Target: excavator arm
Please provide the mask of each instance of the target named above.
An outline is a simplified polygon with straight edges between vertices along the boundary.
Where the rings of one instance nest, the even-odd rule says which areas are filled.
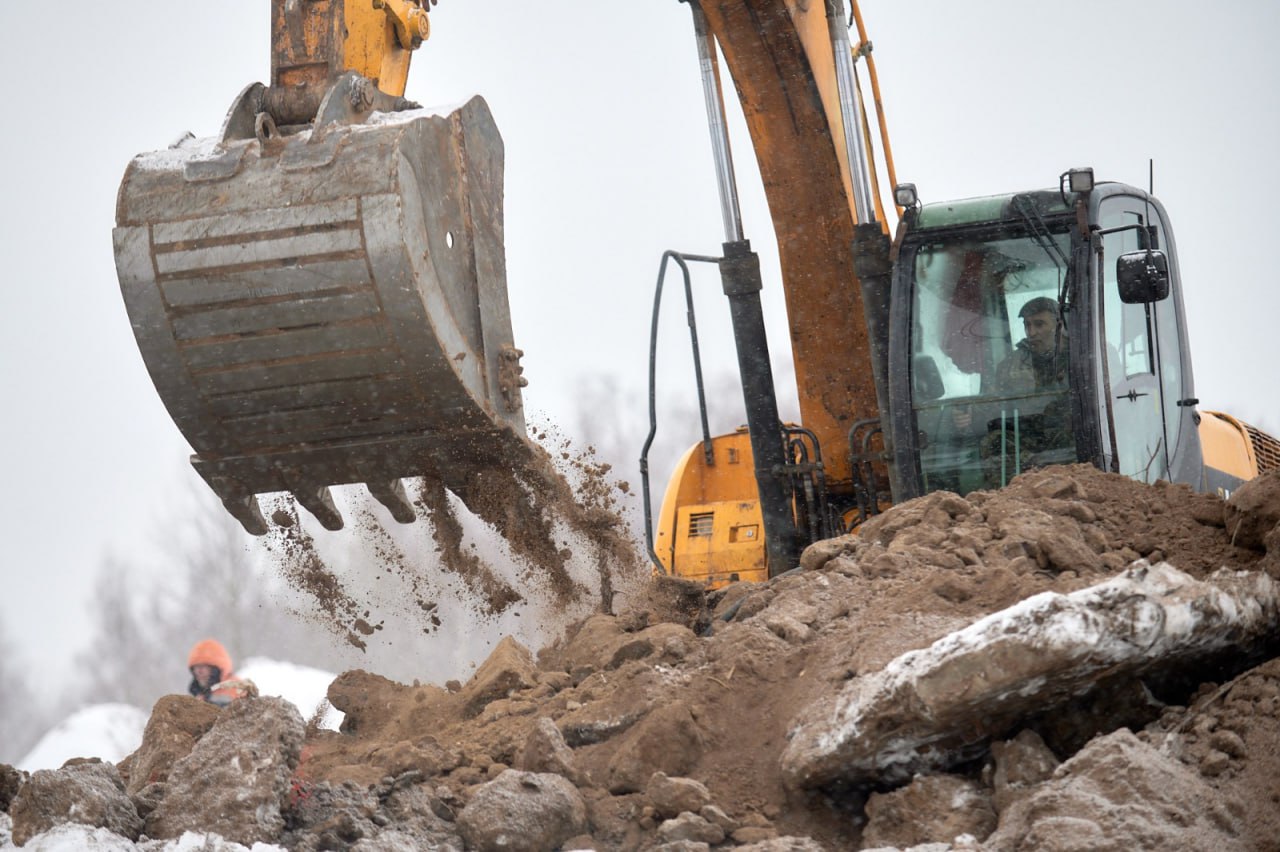
[[[888,470],[876,452],[865,453],[874,463],[855,463],[858,454],[850,449],[863,426],[878,434],[884,403],[880,389],[887,367],[888,237],[875,183],[869,134],[852,67],[855,55],[840,4],[708,0],[694,8],[695,29],[705,29],[713,48],[703,50],[704,62],[714,59],[714,44],[723,52],[747,120],[777,239],[803,429],[784,429],[777,422],[776,403],[755,398],[772,392],[772,379],[750,353],[768,351],[761,327],[740,304],[742,285],[731,280],[746,248],[736,227],[726,227],[726,259],[720,263],[733,316],[751,439],[749,453],[741,435],[721,436],[704,452],[690,452],[681,461],[666,492],[652,553],[666,568],[716,584],[735,579],[760,579],[795,567],[800,547],[814,538],[843,528],[840,519],[887,490]],[[710,103],[714,150],[727,149],[727,140],[716,139],[716,104]],[[721,169],[722,196],[734,194],[731,170]],[[887,134],[882,133],[882,147],[888,157]],[[863,37],[858,51],[870,50]]]
[[[271,84],[266,91],[265,108],[279,124],[304,124],[314,119],[324,96],[343,73],[353,72],[370,81],[378,90],[393,98],[404,97],[412,53],[428,38],[430,31],[429,16],[418,0],[272,0]]]
[[[839,92],[838,68],[851,46],[838,40],[844,13],[830,4],[768,0],[703,2],[709,27],[721,47],[739,95],[757,159],[777,240],[802,420],[825,447],[845,447],[851,425],[880,415],[870,357],[873,347],[855,261],[854,240],[859,225],[873,225],[872,231],[888,232],[867,160],[867,136],[856,133],[851,141],[845,136],[853,107]],[[826,467],[829,479],[846,483],[852,476],[846,452],[831,453]]]
[[[122,291],[144,360],[171,415],[195,450],[192,463],[246,529],[259,535],[269,529],[256,495],[287,490],[329,529],[343,526],[329,486],[362,482],[402,522],[417,516],[401,480],[428,476],[463,494],[470,488],[468,471],[525,453],[519,357],[510,329],[503,252],[501,140],[482,100],[442,117],[415,108],[403,98],[411,53],[431,32],[425,7],[416,0],[272,0],[272,79],[248,86],[234,102],[216,140],[185,140],[169,150],[138,156],[124,174],[117,205],[116,258]],[[855,259],[854,240],[887,246],[867,179],[867,150],[861,108],[849,86],[853,56],[841,6],[777,0],[708,0],[693,9],[704,17],[710,55],[722,50],[743,105],[777,233],[803,420],[822,447],[831,447],[825,474],[848,504],[854,473],[846,447],[852,425],[879,416],[871,340]],[[784,440],[775,421],[752,428],[770,442]],[[731,266],[751,272],[744,240]]]

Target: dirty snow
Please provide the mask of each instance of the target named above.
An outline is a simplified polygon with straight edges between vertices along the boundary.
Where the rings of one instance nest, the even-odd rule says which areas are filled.
[[[1092,682],[1100,672],[1139,671],[1149,662],[1198,654],[1259,639],[1275,628],[1280,607],[1280,588],[1266,573],[1219,571],[1202,583],[1166,563],[1151,565],[1142,559],[1113,579],[1069,594],[1044,592],[990,615],[919,650],[901,655],[877,674],[852,682],[825,712],[813,713],[796,731],[783,759],[794,779],[808,787],[827,782],[854,769],[889,776],[941,768],[958,761],[984,727],[956,709],[967,708],[996,727],[1010,706],[1020,709],[1025,701],[1050,707]],[[851,757],[879,742],[873,762]],[[896,735],[880,743],[880,730],[891,724]]]
[[[147,852],[285,852],[284,848],[273,844],[256,843],[251,847],[226,840],[218,835],[188,832],[176,839],[163,841],[146,841],[136,844],[103,828],[93,828],[73,823],[64,823],[30,840],[20,848],[12,845],[7,829],[9,817],[0,813],[0,850],[22,850],[26,852],[133,852],[138,849]]]

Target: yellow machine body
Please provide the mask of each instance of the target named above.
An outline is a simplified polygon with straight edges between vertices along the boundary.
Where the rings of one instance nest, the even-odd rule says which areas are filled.
[[[1280,469],[1280,441],[1256,428],[1225,413],[1213,411],[1201,411],[1201,421],[1198,429],[1206,474],[1206,485],[1223,497],[1228,497],[1233,486],[1271,470]]]
[[[380,92],[395,99],[404,95],[409,72],[411,52],[427,38],[430,29],[426,12],[416,0],[310,0],[306,2],[272,0],[271,76],[263,106],[279,126],[305,124],[313,121],[321,103],[339,77],[351,71],[370,81]]]
[[[406,87],[412,50],[429,36],[428,14],[417,3],[404,0],[344,0],[344,16],[347,33],[343,51],[344,70],[354,71],[374,81],[383,92],[394,96],[403,96]]]
[[[764,532],[759,501],[750,496],[756,493],[749,433],[743,428],[732,433],[711,438],[709,462],[706,446],[700,442],[683,455],[674,471],[664,497],[655,534],[655,551],[666,570],[714,588],[736,581],[761,581],[769,579],[764,547]]]

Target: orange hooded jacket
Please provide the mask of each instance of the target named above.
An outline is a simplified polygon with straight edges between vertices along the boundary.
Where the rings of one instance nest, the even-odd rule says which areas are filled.
[[[214,639],[204,639],[197,643],[191,650],[188,656],[188,667],[192,674],[192,680],[188,688],[191,695],[221,707],[242,696],[242,691],[235,686],[241,681],[234,675],[231,657],[222,644]],[[193,670],[196,665],[208,665],[215,669],[212,685],[218,688],[202,688],[195,676]]]

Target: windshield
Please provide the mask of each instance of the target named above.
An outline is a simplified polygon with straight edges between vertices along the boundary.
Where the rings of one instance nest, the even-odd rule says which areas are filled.
[[[999,487],[1028,467],[1076,461],[1067,400],[1067,337],[1060,310],[1066,277],[1067,235],[1043,233],[1038,236],[1001,237],[983,241],[955,240],[923,244],[914,256],[912,344],[912,402],[921,442],[921,468],[925,492],[943,489],[963,494],[976,489]]]

